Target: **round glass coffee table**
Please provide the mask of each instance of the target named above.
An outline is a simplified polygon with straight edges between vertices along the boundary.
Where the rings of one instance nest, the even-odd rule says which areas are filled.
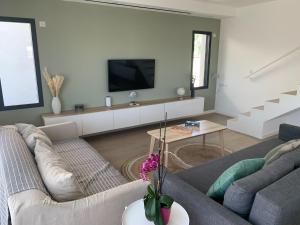
[[[145,216],[145,214],[143,200],[137,200],[128,206],[125,210],[122,217],[122,225],[154,225],[154,223],[147,220]],[[186,211],[182,206],[175,202],[174,202],[171,209],[170,221],[169,221],[168,225],[189,225],[189,217]]]

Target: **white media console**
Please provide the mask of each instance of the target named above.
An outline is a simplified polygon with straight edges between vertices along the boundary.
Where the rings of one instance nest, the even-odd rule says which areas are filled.
[[[194,98],[184,98],[183,100],[173,99],[168,99],[140,102],[140,106],[136,106],[132,107],[124,104],[122,105],[117,105],[110,108],[105,107],[89,108],[83,112],[77,113],[73,111],[66,111],[59,115],[49,114],[44,114],[42,117],[45,125],[56,124],[66,122],[76,122],[78,130],[80,136],[93,134],[127,128],[139,126],[158,122],[164,119],[164,116],[167,111],[168,120],[172,120],[194,116],[202,114],[204,111],[204,97],[196,97]]]

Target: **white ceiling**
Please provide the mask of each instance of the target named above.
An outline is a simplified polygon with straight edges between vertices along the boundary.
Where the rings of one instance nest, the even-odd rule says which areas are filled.
[[[68,2],[75,2],[91,4],[96,4],[113,6],[120,7],[132,7],[137,9],[146,10],[152,10],[157,11],[178,13],[188,15],[206,17],[221,18],[235,17],[240,7],[243,7],[261,3],[274,1],[276,0],[61,0]]]
[[[236,8],[229,6],[218,4],[213,4],[209,2],[202,1],[196,0],[61,0],[67,2],[73,2],[91,4],[96,4],[112,6],[119,7],[131,7],[136,9],[145,10],[158,11],[172,13],[176,13],[194,16],[208,17],[217,18],[223,18],[232,17],[236,15]]]
[[[276,0],[195,0],[195,1],[211,3],[219,4],[228,6],[237,7],[243,7],[252,5],[267,2],[274,1]]]

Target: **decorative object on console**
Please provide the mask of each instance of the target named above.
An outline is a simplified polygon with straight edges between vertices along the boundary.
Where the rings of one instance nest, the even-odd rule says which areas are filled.
[[[166,174],[165,159],[164,161],[166,145],[164,140],[166,139],[166,129],[167,113],[165,114],[164,129],[164,135],[162,140],[161,137],[162,131],[160,122],[160,139],[158,149],[158,153],[152,155],[146,160],[142,164],[140,168],[140,175],[143,180],[149,180],[148,176],[147,178],[148,173],[152,172],[157,170],[158,177],[154,180],[154,184],[150,184],[147,189],[147,193],[144,197],[144,201],[145,215],[148,220],[154,222],[155,225],[167,225],[170,218],[171,208],[174,201],[170,196],[162,194],[162,188]]]
[[[193,76],[191,79],[190,85],[191,97],[194,98],[195,96],[195,88],[194,87],[195,79]]]
[[[184,95],[185,95],[186,91],[185,92],[185,88],[181,87],[179,88],[177,88],[176,92],[178,96],[179,99],[182,100]]]
[[[48,71],[46,67],[43,72],[43,75],[46,81],[51,93],[53,97],[52,102],[52,109],[54,114],[60,114],[61,112],[61,103],[59,98],[60,90],[62,86],[64,79],[64,77],[60,75],[56,75],[52,76],[48,73]]]
[[[74,107],[75,112],[83,112],[85,108],[84,105],[85,104],[76,104]]]
[[[128,96],[128,97],[130,100],[129,106],[139,106],[140,104],[136,102],[135,101],[135,100],[137,96],[137,92],[135,91],[131,91]]]
[[[52,102],[52,109],[54,114],[60,114],[61,112],[61,102],[59,98],[60,97],[53,97]]]
[[[107,107],[112,107],[112,100],[111,96],[106,96],[105,101],[106,108]]]

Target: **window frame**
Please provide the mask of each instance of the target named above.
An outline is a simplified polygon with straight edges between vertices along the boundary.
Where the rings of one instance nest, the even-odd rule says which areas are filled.
[[[32,41],[34,60],[36,76],[37,89],[39,101],[38,103],[26,104],[10,106],[6,106],[4,105],[4,101],[1,82],[1,78],[0,81],[0,112],[3,111],[31,108],[42,107],[44,106],[43,94],[41,76],[39,57],[38,50],[37,38],[36,27],[35,19],[28,18],[10,17],[4,17],[0,16],[0,22],[8,22],[25,23],[30,24],[31,30]]]
[[[193,72],[194,54],[195,35],[198,34],[208,35],[207,36],[208,38],[206,44],[205,65],[204,78],[204,85],[200,87],[197,87],[193,86],[194,91],[195,90],[204,89],[208,89],[209,87],[209,80],[210,66],[211,54],[212,36],[212,32],[204,31],[193,31],[192,41],[192,45],[191,70],[191,82],[193,78]]]

